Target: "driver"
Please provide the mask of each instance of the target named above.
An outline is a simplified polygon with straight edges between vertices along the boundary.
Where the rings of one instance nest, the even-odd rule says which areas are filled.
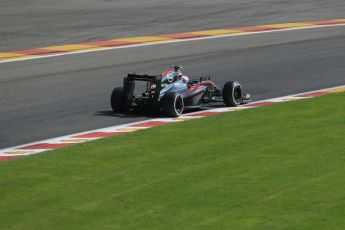
[[[171,68],[175,71],[170,70],[166,75],[162,75],[163,80],[165,85],[172,83],[177,80],[181,80],[183,83],[188,84],[189,82],[189,77],[183,74],[181,70],[183,68],[180,66],[171,66]],[[155,90],[156,86],[154,83],[153,85],[151,85],[149,90]],[[173,72],[170,72],[171,71]]]

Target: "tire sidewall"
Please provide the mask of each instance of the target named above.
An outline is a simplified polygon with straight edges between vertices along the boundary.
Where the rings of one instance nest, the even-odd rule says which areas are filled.
[[[235,99],[235,91],[236,87],[240,87],[241,96],[242,96],[243,90],[241,84],[238,82],[233,82],[232,97],[232,101],[233,99],[234,104],[238,105],[237,106],[241,104],[242,100],[241,100],[237,102]]]
[[[115,89],[114,87],[111,97],[111,106],[114,112],[126,112],[126,100],[124,96],[124,91],[123,87],[116,87]]]
[[[240,83],[238,82],[228,81],[230,82],[226,82],[223,88],[223,97],[224,103],[228,106],[236,107],[242,103],[242,99],[243,89]],[[240,88],[240,94],[241,98],[240,100],[236,100],[235,97],[235,92],[238,87]]]
[[[181,94],[176,92],[167,92],[163,98],[162,102],[161,107],[163,111],[166,115],[174,117],[178,117],[183,113],[184,107],[184,103],[183,98]],[[178,104],[176,103],[181,103],[180,105],[181,107],[179,112],[177,108]]]
[[[175,93],[174,105],[174,109],[177,116],[179,116],[183,113],[184,105],[183,99],[181,94],[177,93]],[[180,112],[177,109],[177,104],[178,102],[182,104],[182,108]]]

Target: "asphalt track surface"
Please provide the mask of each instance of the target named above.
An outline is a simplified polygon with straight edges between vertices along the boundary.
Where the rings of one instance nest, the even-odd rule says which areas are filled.
[[[141,73],[157,74],[172,64],[183,64],[185,73],[192,77],[211,75],[214,80],[221,85],[228,80],[240,80],[250,92],[255,100],[263,99],[345,84],[345,25],[336,27],[289,31],[174,43],[112,50],[0,64],[0,148],[13,146],[83,131],[148,119],[144,116],[113,114],[110,109],[109,98],[113,87],[121,85],[123,76],[130,71]],[[5,38],[1,40],[2,51],[71,42],[86,41],[94,39],[189,31],[195,30],[259,24],[323,19],[340,18],[344,16],[345,9],[343,1],[332,1],[325,3],[318,1],[288,1],[290,5],[281,10],[279,6],[260,11],[262,4],[284,5],[286,1],[238,1],[233,3],[239,10],[232,14],[219,4],[219,17],[204,17],[204,13],[192,16],[190,22],[183,26],[183,16],[180,22],[167,20],[156,24],[144,33],[145,21],[140,21],[144,13],[128,17],[128,27],[122,26],[116,34],[106,33],[107,27],[101,24],[98,30],[87,31],[83,26],[77,25],[80,19],[69,18],[69,10],[81,13],[76,1],[69,1],[72,7],[68,10],[61,8],[61,20],[66,20],[64,24],[76,25],[72,33],[66,28],[59,27],[55,35],[66,34],[66,40],[59,40],[59,36],[45,36],[49,28],[43,27],[53,22],[45,21],[35,34],[42,33],[40,37],[21,36],[8,32],[9,37],[13,36],[18,39]],[[39,7],[40,14],[28,18],[18,29],[25,35],[26,24],[39,23],[32,21],[48,12]],[[17,6],[18,15],[24,11],[18,1],[3,1],[1,11]],[[124,5],[146,9],[146,5],[142,4],[135,6],[123,0]],[[157,4],[153,8],[159,11],[160,3],[155,1],[147,1],[147,4]],[[90,21],[95,22],[94,18],[100,8],[95,7],[95,13],[90,15]],[[170,4],[175,10],[183,10],[180,4]],[[205,5],[212,4],[200,0],[200,5],[207,9]],[[0,36],[6,35],[1,24]],[[131,21],[133,17],[138,19],[137,24]],[[156,18],[163,17],[164,13],[159,13]],[[287,11],[297,7],[299,11]],[[216,26],[210,25],[217,19]],[[252,18],[245,17],[251,12]],[[118,1],[108,3],[116,5]],[[83,33],[95,33],[95,36]],[[314,4],[314,11],[309,9]],[[108,12],[110,6],[102,13]],[[9,29],[17,28],[7,25]],[[65,2],[56,3],[51,1],[53,5]],[[51,20],[55,19],[54,13]],[[54,11],[60,8],[56,6]]]
[[[345,18],[345,1],[341,0],[218,0],[93,0],[0,0],[0,52],[70,43],[79,43],[87,41],[116,38],[173,33],[210,29],[289,22],[294,22],[340,18]]]

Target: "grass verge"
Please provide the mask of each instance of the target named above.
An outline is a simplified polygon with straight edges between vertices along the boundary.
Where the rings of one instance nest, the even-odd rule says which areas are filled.
[[[0,229],[162,229],[342,229],[345,225],[345,94],[335,94],[308,100],[291,102],[215,116],[151,129],[78,145],[68,148],[6,162],[0,164]]]

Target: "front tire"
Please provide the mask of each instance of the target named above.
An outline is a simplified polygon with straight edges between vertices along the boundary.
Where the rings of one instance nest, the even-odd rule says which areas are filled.
[[[239,82],[237,82],[229,81],[224,85],[222,94],[223,96],[224,103],[228,106],[236,107],[237,106],[241,104],[243,100],[243,89]]]
[[[127,112],[128,110],[127,100],[126,100],[123,87],[115,87],[113,91],[111,97],[111,106],[114,112]]]
[[[179,117],[183,112],[184,108],[184,103],[182,95],[176,92],[169,92],[165,95],[164,96],[162,102],[162,109],[165,114],[169,116],[175,117]]]

